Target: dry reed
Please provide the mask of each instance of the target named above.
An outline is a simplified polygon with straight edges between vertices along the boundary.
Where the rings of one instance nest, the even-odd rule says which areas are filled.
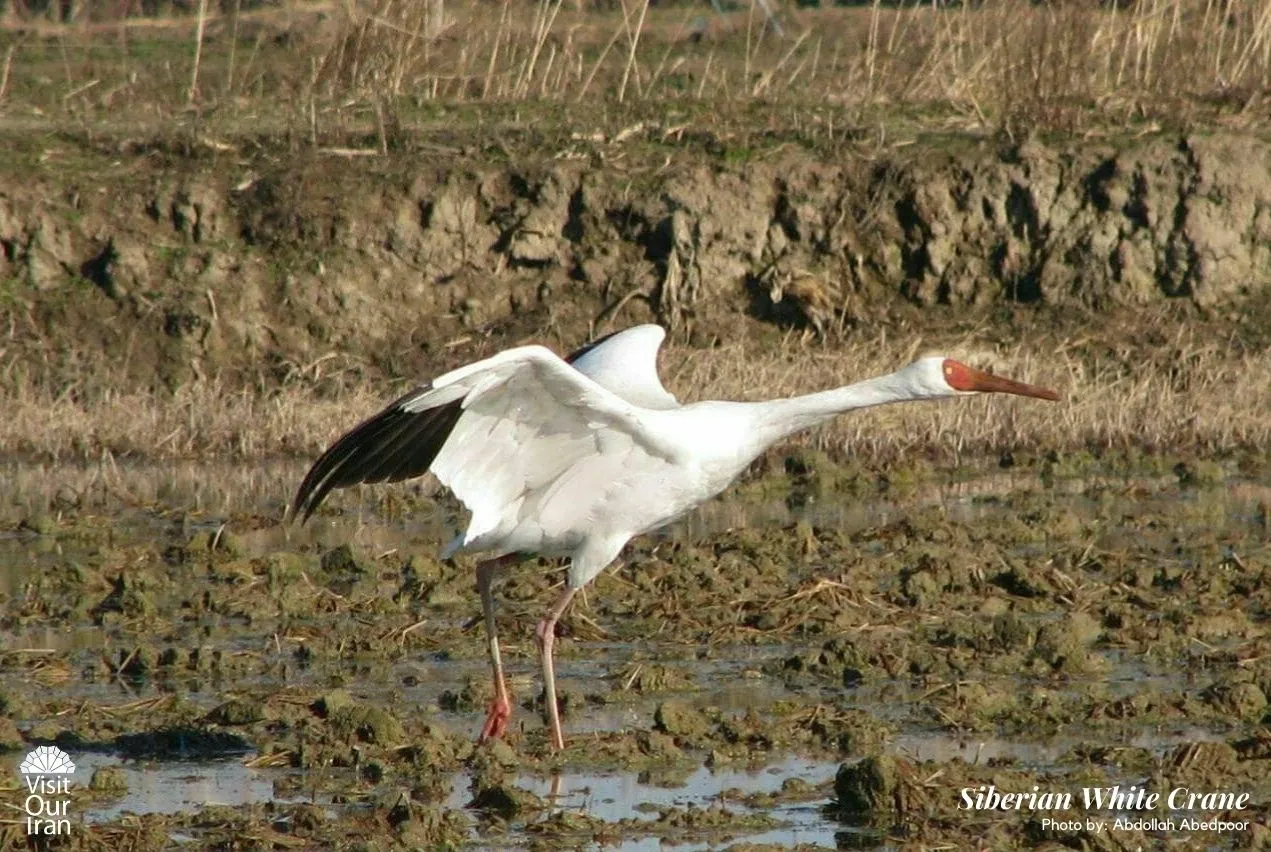
[[[1271,438],[1271,352],[1238,352],[1227,344],[1198,342],[1182,337],[1161,359],[1129,352],[1096,357],[1073,341],[1050,339],[986,351],[974,338],[946,341],[939,351],[1020,379],[1057,388],[1065,397],[1059,404],[999,397],[893,406],[843,417],[798,441],[812,442],[835,455],[852,455],[867,461],[888,462],[911,454],[932,453],[950,460],[1004,451],[1140,448],[1152,451],[1221,452],[1265,446]],[[254,459],[315,456],[343,429],[368,416],[403,389],[399,386],[358,387],[333,396],[299,380],[267,393],[229,388],[212,381],[191,382],[170,394],[105,392],[90,400],[71,393],[56,394],[20,381],[0,391],[6,417],[0,421],[0,456],[34,457],[62,461],[94,461],[106,456],[140,459]],[[791,337],[784,345],[757,354],[739,342],[708,350],[670,345],[663,356],[662,373],[682,401],[710,398],[750,399],[810,392],[895,370],[929,348],[924,338],[881,335],[874,339],[858,338],[832,350]]]
[[[763,102],[849,109],[861,121],[865,111],[908,107],[907,115],[945,129],[1018,127],[1079,130],[1133,121],[1143,124],[1211,117],[1251,124],[1260,120],[1259,97],[1271,80],[1271,0],[1141,0],[1124,3],[1034,3],[1006,0],[945,5],[914,2],[849,8],[780,10],[786,36],[780,37],[747,9],[723,15],[635,3],[610,12],[560,0],[464,4],[439,21],[438,4],[376,0],[363,4],[298,3],[273,13],[211,14],[174,21],[196,29],[192,39],[133,18],[115,25],[131,35],[123,40],[101,24],[28,29],[5,47],[10,102],[57,95],[37,82],[54,69],[65,70],[65,95],[92,79],[101,84],[63,105],[115,117],[121,108],[181,110],[201,79],[203,92],[222,92],[227,122],[249,115],[259,121],[262,107],[282,101],[331,127],[351,129],[385,99],[406,110],[430,102],[574,102],[599,96],[622,102]],[[132,46],[162,38],[193,53],[189,85],[165,92],[165,75],[152,74],[154,45]],[[239,40],[253,40],[246,68],[235,57]],[[57,35],[58,55],[26,32]]]

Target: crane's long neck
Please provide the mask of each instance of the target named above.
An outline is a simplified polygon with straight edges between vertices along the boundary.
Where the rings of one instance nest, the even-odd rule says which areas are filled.
[[[784,438],[823,423],[837,415],[854,410],[903,401],[929,398],[933,395],[918,388],[901,371],[830,390],[794,397],[750,404],[752,436],[758,444],[757,453]]]

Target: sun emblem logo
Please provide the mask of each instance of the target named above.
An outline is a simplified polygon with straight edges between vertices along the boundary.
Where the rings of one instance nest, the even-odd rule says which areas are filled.
[[[19,769],[22,774],[73,774],[76,768],[74,764],[66,753],[56,746],[40,746],[28,754],[20,765]]]

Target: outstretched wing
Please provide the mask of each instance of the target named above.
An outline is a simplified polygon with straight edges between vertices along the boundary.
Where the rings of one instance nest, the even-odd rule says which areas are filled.
[[[332,489],[354,484],[399,480],[418,476],[431,469],[473,513],[466,540],[493,529],[510,508],[530,495],[549,487],[582,458],[633,449],[676,463],[678,446],[649,427],[649,411],[633,405],[580,372],[542,346],[518,347],[453,371],[404,396],[339,439],[310,469],[292,502],[292,514],[307,519]]]
[[[627,401],[639,406],[652,409],[669,409],[679,407],[679,402],[663,386],[657,372],[657,354],[666,334],[663,328],[654,324],[644,324],[610,334],[572,353],[566,360],[581,372]]]

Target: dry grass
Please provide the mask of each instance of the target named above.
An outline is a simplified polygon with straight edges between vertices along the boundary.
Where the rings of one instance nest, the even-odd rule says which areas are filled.
[[[387,400],[374,389],[345,392],[336,399],[314,393],[312,389],[297,383],[263,394],[248,389],[230,388],[212,380],[191,382],[168,394],[107,391],[88,399],[74,391],[57,393],[27,381],[4,389],[0,398],[8,415],[0,425],[0,455],[25,456],[61,461],[93,461],[105,456],[157,459],[205,458],[252,459],[310,454],[335,435],[333,424],[351,425]]]
[[[950,461],[1002,451],[1118,448],[1213,453],[1265,446],[1271,438],[1271,351],[1243,352],[1221,342],[1200,342],[1181,332],[1174,344],[1151,352],[1125,350],[1096,357],[1078,340],[1048,339],[989,350],[975,337],[934,342],[920,337],[859,338],[832,349],[791,337],[781,347],[758,354],[737,343],[706,351],[671,345],[663,356],[662,373],[682,401],[712,398],[751,399],[808,392],[888,372],[933,349],[1026,381],[1055,387],[1065,396],[1061,404],[999,397],[894,406],[847,416],[805,438],[835,454],[885,463],[914,454],[931,454]],[[93,462],[103,458],[237,460],[314,457],[343,430],[372,413],[402,389],[389,386],[361,387],[332,397],[299,380],[270,393],[230,390],[213,382],[194,382],[169,395],[108,392],[91,401],[18,383],[0,390],[0,402],[7,415],[0,423],[0,456]]]
[[[772,104],[826,108],[798,119],[833,134],[900,110],[944,129],[1090,129],[1207,119],[1247,125],[1260,121],[1262,93],[1271,77],[1271,0],[1142,0],[1114,3],[997,0],[947,5],[920,2],[806,10],[778,5],[783,35],[777,35],[753,4],[722,15],[704,6],[630,2],[606,11],[564,0],[504,0],[450,5],[440,14],[438,2],[371,1],[335,5],[316,3],[165,19],[112,18],[111,11],[130,7],[84,3],[79,21],[61,25],[19,23],[0,28],[0,108],[35,108],[85,121],[131,115],[185,119],[191,102],[202,125],[261,129],[280,120],[305,128],[313,139],[411,124],[431,105],[473,103],[637,103]]]

